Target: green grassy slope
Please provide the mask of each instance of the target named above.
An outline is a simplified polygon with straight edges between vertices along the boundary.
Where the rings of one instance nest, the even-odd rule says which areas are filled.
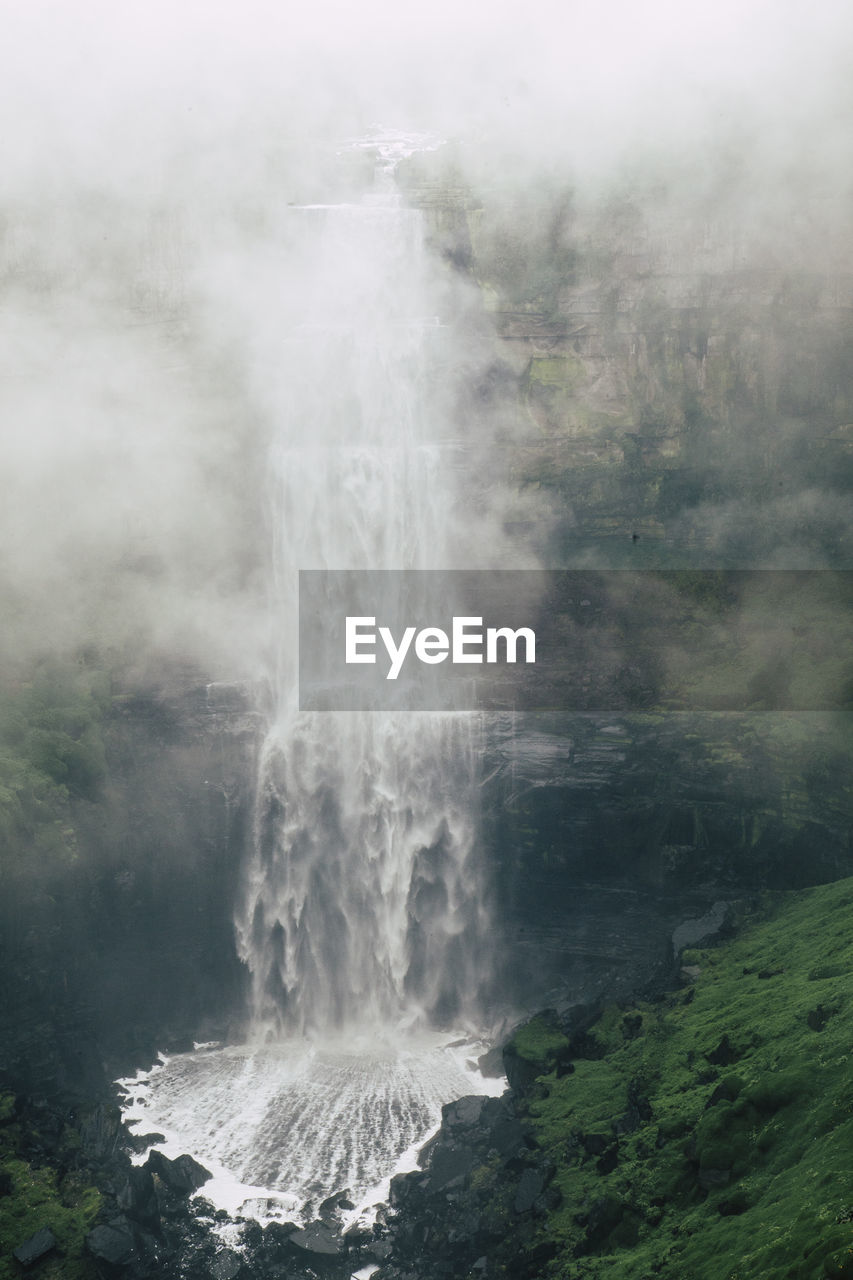
[[[101,1202],[100,1194],[91,1184],[85,1172],[75,1167],[75,1155],[80,1143],[79,1133],[70,1125],[65,1126],[55,1153],[63,1162],[59,1168],[33,1155],[33,1148],[40,1145],[39,1136],[30,1126],[22,1124],[15,1113],[11,1094],[0,1094],[0,1184],[6,1194],[0,1194],[0,1280],[10,1280],[23,1274],[23,1269],[12,1256],[12,1251],[43,1228],[49,1228],[56,1239],[56,1247],[31,1269],[42,1280],[91,1280],[99,1274],[93,1261],[85,1252],[84,1241],[86,1233],[92,1228]]]
[[[657,1003],[608,1009],[585,1037],[578,1057],[558,1028],[538,1019],[516,1034],[514,1050],[541,1072],[524,1102],[536,1145],[557,1168],[552,1183],[560,1193],[538,1236],[557,1243],[557,1255],[542,1271],[553,1278],[602,1277],[613,1280],[816,1280],[853,1275],[853,1062],[851,1058],[851,1010],[853,998],[853,879],[794,894],[773,895],[759,920],[747,921],[735,939],[712,949],[684,953],[687,984]]]

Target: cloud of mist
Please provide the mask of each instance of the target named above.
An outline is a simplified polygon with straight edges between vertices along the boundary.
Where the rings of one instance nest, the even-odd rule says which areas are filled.
[[[595,189],[649,156],[670,157],[708,179],[701,156],[724,143],[774,172],[776,187],[799,163],[843,186],[837,166],[852,103],[843,70],[853,21],[846,5],[723,4],[685,9],[675,4],[589,6],[441,3],[416,10],[392,4],[283,6],[267,2],[72,6],[41,2],[7,6],[0,66],[0,115],[5,143],[0,179],[0,309],[4,498],[0,519],[0,584],[16,642],[75,644],[95,634],[111,645],[142,635],[153,648],[178,649],[236,674],[264,645],[265,519],[264,460],[280,391],[257,371],[272,368],[276,327],[309,310],[311,281],[292,255],[285,273],[277,253],[280,211],[290,202],[344,198],[364,181],[357,153],[340,160],[341,145],[373,125],[425,129],[458,141],[473,183],[537,187],[556,172]],[[484,365],[485,352],[473,342],[457,367]],[[754,225],[767,215],[766,202],[758,197]]]

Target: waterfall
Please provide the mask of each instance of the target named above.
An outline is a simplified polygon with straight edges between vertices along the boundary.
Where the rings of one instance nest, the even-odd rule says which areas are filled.
[[[390,179],[395,147],[386,144],[377,187],[361,203],[291,207],[284,225],[291,260],[298,260],[301,309],[292,306],[277,349],[269,494],[273,539],[274,709],[258,767],[254,843],[236,919],[238,949],[251,974],[251,1023],[256,1039],[419,1024],[448,1026],[472,1017],[488,925],[476,865],[476,718],[469,715],[299,712],[297,688],[297,570],[443,568],[452,564],[457,505],[440,441],[448,429],[441,403],[443,344],[446,340],[435,306],[420,211],[403,207]],[[289,289],[285,271],[276,287]]]
[[[484,1079],[472,1062],[483,1049],[476,996],[488,963],[489,920],[478,862],[476,825],[480,720],[470,713],[302,712],[298,700],[298,570],[457,568],[461,504],[455,494],[446,399],[448,331],[440,321],[420,213],[402,206],[393,188],[394,139],[385,140],[377,189],[357,204],[289,206],[276,221],[281,253],[264,249],[262,278],[241,281],[240,297],[260,295],[258,310],[243,317],[250,398],[272,424],[266,496],[273,541],[270,580],[270,715],[258,762],[253,841],[235,914],[237,946],[251,976],[249,1043],[200,1046],[125,1080],[125,1118],[165,1137],[157,1143],[171,1156],[188,1150],[215,1174],[204,1190],[217,1206],[264,1220],[311,1220],[322,1197],[346,1186],[365,1209],[387,1194],[387,1179],[438,1124],[442,1103],[471,1092],[500,1091],[501,1083]]]

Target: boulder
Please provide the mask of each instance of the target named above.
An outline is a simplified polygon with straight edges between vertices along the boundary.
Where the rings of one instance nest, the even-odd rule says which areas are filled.
[[[23,1267],[28,1267],[50,1252],[56,1246],[56,1240],[52,1232],[47,1228],[43,1228],[13,1250],[13,1256]]]
[[[671,936],[672,952],[677,956],[686,948],[704,946],[720,937],[729,928],[732,914],[730,904],[724,901],[716,901],[703,916],[683,921],[674,931]]]
[[[234,1280],[242,1264],[241,1256],[232,1249],[225,1248],[215,1256],[209,1265],[209,1274],[213,1280]]]
[[[343,1213],[356,1208],[350,1197],[350,1190],[346,1188],[331,1195],[321,1202],[318,1211],[320,1219],[332,1226],[339,1220]]]
[[[346,1248],[346,1244],[339,1235],[332,1231],[326,1223],[318,1220],[312,1223],[307,1227],[294,1233],[290,1238],[290,1243],[309,1257],[315,1262],[319,1259],[333,1259],[342,1256]]]
[[[436,1146],[433,1150],[429,1166],[429,1185],[432,1190],[443,1188],[462,1180],[469,1174],[474,1166],[474,1154],[469,1145],[450,1141]]]
[[[742,1055],[741,1051],[731,1044],[728,1034],[725,1033],[714,1050],[704,1055],[709,1063],[715,1066],[727,1066],[738,1060]]]
[[[460,1128],[467,1128],[478,1124],[482,1117],[484,1109],[489,1099],[483,1095],[467,1095],[442,1107],[442,1128],[451,1131]]]
[[[504,1076],[503,1055],[503,1050],[500,1045],[496,1045],[476,1059],[476,1065],[482,1075],[488,1078],[500,1078]]]
[[[165,1135],[155,1132],[141,1134],[130,1134],[127,1140],[129,1147],[135,1152],[141,1154],[150,1148],[166,1141]]]
[[[86,1235],[86,1247],[93,1257],[114,1267],[124,1266],[132,1261],[136,1254],[133,1232],[129,1223],[123,1219],[117,1219],[107,1224],[100,1224]]]
[[[527,1213],[532,1210],[536,1201],[543,1191],[545,1186],[545,1180],[538,1170],[530,1168],[524,1170],[516,1192],[513,1207],[517,1214]]]
[[[212,1174],[186,1153],[172,1161],[159,1151],[151,1151],[143,1168],[158,1176],[164,1185],[173,1193],[180,1196],[189,1196],[211,1178]]]
[[[125,1182],[116,1196],[119,1208],[135,1220],[156,1229],[159,1225],[159,1211],[154,1183],[151,1172],[147,1167],[132,1166],[128,1169]]]

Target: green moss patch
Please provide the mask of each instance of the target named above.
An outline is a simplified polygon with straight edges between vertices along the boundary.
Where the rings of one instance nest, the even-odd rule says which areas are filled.
[[[43,1228],[48,1228],[56,1239],[56,1247],[30,1271],[42,1280],[93,1280],[98,1274],[93,1261],[84,1253],[85,1234],[91,1229],[101,1204],[101,1196],[80,1171],[70,1170],[60,1177],[56,1169],[41,1165],[24,1155],[29,1139],[13,1116],[13,1099],[9,1094],[0,1096],[0,1178],[8,1194],[0,1196],[0,1280],[12,1280],[22,1275],[22,1269],[12,1255],[15,1249]],[[66,1128],[62,1144],[67,1150],[75,1146],[75,1131]]]
[[[655,1275],[674,1280],[813,1280],[853,1274],[853,1077],[850,1060],[853,880],[794,894],[774,895],[732,942],[690,954],[699,971],[694,982],[654,1003],[607,1011],[590,1030],[604,1054],[598,1059],[575,1059],[572,1074],[549,1069],[530,1091],[525,1105],[535,1144],[555,1166],[560,1203],[543,1224],[539,1238],[556,1246],[556,1255],[542,1268],[542,1276],[646,1280]],[[557,1029],[536,1019],[514,1038],[517,1053],[543,1060],[556,1051]]]

